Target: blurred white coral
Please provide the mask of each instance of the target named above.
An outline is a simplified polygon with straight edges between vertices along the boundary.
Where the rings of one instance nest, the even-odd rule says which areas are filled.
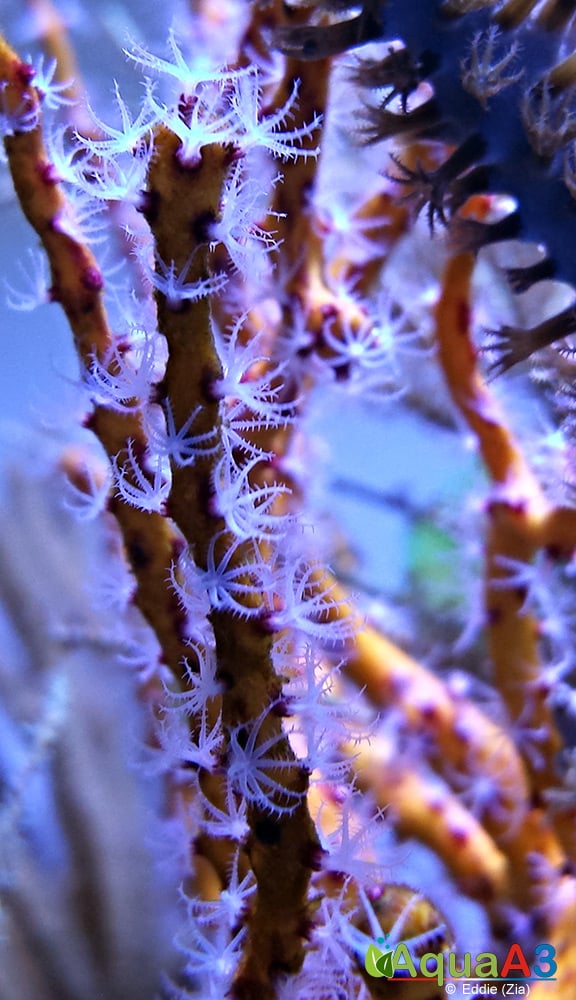
[[[135,679],[121,659],[131,640],[131,629],[116,611],[92,610],[89,591],[109,561],[109,541],[103,520],[77,522],[56,498],[61,485],[56,475],[37,477],[12,468],[2,502],[0,600],[3,655],[0,664],[0,993],[1,1000],[144,1000],[155,996],[163,970],[170,966],[169,943],[175,928],[176,873],[151,843],[162,844],[160,812],[162,789],[159,779],[145,778],[134,766],[136,745],[145,739],[143,707],[138,702]]]

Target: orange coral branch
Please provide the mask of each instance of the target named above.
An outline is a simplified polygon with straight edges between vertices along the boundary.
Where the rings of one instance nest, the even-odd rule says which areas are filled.
[[[67,232],[64,222],[69,212],[69,207],[45,148],[41,128],[39,101],[34,87],[27,83],[26,66],[0,36],[0,80],[6,80],[4,99],[9,110],[15,112],[22,107],[37,115],[37,127],[5,137],[5,146],[16,192],[26,217],[38,235],[47,254],[52,276],[52,296],[63,308],[73,333],[76,349],[82,365],[87,366],[95,359],[106,365],[113,342],[103,300],[103,280],[95,257],[86,245]],[[127,554],[138,583],[135,601],[156,632],[167,662],[176,672],[186,650],[180,638],[181,614],[174,595],[166,588],[165,582],[178,540],[171,525],[160,515],[136,510],[113,496],[109,504],[121,527]],[[90,420],[90,427],[99,439],[109,457],[113,457],[126,448],[128,439],[145,446],[139,414],[128,409],[122,413],[97,406]]]
[[[549,506],[536,479],[506,424],[504,416],[478,369],[471,337],[471,280],[474,260],[469,253],[453,257],[448,263],[436,312],[436,326],[439,358],[452,397],[476,437],[481,455],[493,485],[489,495],[485,569],[486,626],[496,685],[506,702],[535,787],[540,790],[555,783],[555,757],[561,743],[543,692],[538,687],[541,670],[537,623],[524,609],[526,591],[508,582],[511,566],[531,563],[550,522]]]

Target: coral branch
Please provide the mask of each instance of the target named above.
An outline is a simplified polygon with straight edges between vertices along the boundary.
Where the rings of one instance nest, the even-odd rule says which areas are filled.
[[[80,362],[88,367],[95,357],[106,365],[113,343],[113,336],[109,327],[103,300],[103,279],[94,255],[87,246],[66,232],[60,221],[66,216],[67,202],[44,145],[40,124],[39,100],[33,86],[27,83],[26,64],[21,62],[15,52],[0,37],[0,79],[6,80],[5,100],[12,109],[26,108],[35,114],[35,128],[6,136],[4,141],[16,192],[26,217],[39,236],[48,257],[52,278],[51,298],[61,305],[69,321]],[[173,596],[166,590],[165,581],[178,541],[171,526],[162,516],[143,512],[112,498],[109,504],[121,527],[126,551],[139,585],[135,600],[158,636],[167,662],[177,672],[185,650],[180,638],[181,616]],[[90,418],[90,425],[110,459],[126,448],[128,440],[144,445],[145,438],[138,413],[127,410],[121,414],[98,406]]]
[[[518,743],[531,773],[534,788],[540,790],[555,784],[555,756],[561,745],[544,692],[539,687],[541,667],[536,621],[524,609],[525,592],[506,584],[506,565],[530,563],[541,543],[550,509],[537,482],[507,426],[496,401],[480,375],[470,334],[471,312],[470,282],[473,263],[470,254],[451,258],[444,275],[443,288],[436,312],[436,324],[440,362],[453,398],[476,437],[492,486],[488,499],[485,574],[486,624],[496,684],[508,706],[513,724],[517,724]]]

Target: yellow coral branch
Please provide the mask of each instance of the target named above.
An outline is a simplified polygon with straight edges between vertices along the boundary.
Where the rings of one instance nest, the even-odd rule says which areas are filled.
[[[555,757],[560,746],[560,740],[546,700],[547,693],[539,687],[541,668],[537,624],[531,614],[525,612],[526,589],[509,582],[511,569],[531,562],[550,523],[550,509],[536,478],[532,473],[506,423],[504,415],[478,370],[471,334],[471,280],[474,260],[469,253],[455,256],[448,262],[436,311],[436,325],[439,359],[452,397],[475,436],[492,485],[488,500],[485,575],[486,626],[495,682],[506,703],[535,788],[541,790],[555,783]]]
[[[383,739],[373,738],[368,745],[347,747],[361,789],[370,789],[379,808],[386,809],[395,828],[401,836],[416,838],[430,847],[444,863],[462,889],[467,894],[488,902],[508,895],[508,862],[506,856],[480,822],[449,790],[433,780],[433,774],[418,769],[413,760],[391,759],[390,748]]]

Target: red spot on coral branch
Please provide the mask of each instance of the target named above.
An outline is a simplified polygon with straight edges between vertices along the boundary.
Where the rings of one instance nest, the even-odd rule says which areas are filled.
[[[461,299],[457,302],[456,309],[457,318],[456,321],[458,331],[461,335],[466,336],[469,334],[471,317],[471,312],[469,302],[465,299]]]
[[[92,291],[99,291],[103,288],[104,282],[100,271],[95,267],[87,267],[82,274],[82,284],[88,289]]]
[[[19,81],[24,87],[28,86],[32,81],[36,75],[36,70],[32,64],[25,62],[20,62],[17,67],[16,74]]]
[[[54,164],[49,161],[40,161],[37,168],[40,178],[43,183],[50,186],[56,185],[61,180]]]

